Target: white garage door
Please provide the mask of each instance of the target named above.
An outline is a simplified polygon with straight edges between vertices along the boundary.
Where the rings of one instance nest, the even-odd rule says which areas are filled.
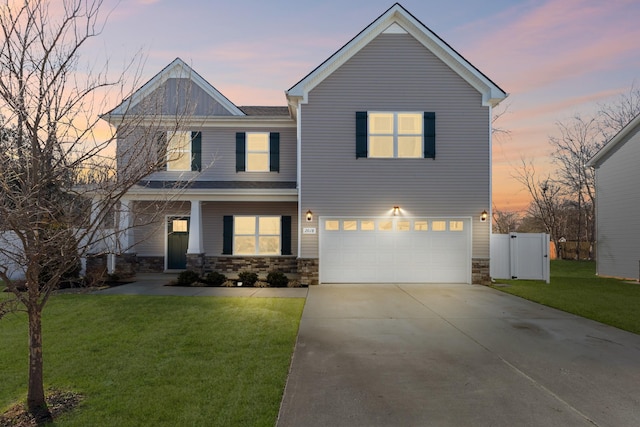
[[[471,274],[471,227],[469,218],[328,218],[320,218],[320,282],[325,283],[469,283]]]

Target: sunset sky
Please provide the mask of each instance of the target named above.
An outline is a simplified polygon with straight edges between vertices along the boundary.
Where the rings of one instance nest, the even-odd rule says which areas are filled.
[[[549,137],[558,134],[555,122],[567,120],[576,114],[588,115],[604,103],[629,90],[632,84],[640,85],[640,2],[636,0],[489,0],[481,2],[474,0],[403,0],[401,5],[511,95],[501,104],[508,109],[497,125],[510,131],[510,136],[494,140],[493,161],[493,202],[501,210],[520,210],[526,207],[529,198],[512,177],[522,158],[534,160],[540,172],[548,169]],[[144,57],[143,83],[179,56],[236,105],[287,105],[284,92],[332,54],[392,5],[389,0],[179,0],[105,0],[102,11],[110,14],[102,35],[87,47],[96,61],[109,59],[110,69],[116,69],[136,55]]]

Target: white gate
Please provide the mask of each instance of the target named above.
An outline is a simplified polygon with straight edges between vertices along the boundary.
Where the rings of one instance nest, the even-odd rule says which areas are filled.
[[[491,234],[491,274],[492,278],[514,279],[544,280],[549,284],[550,278],[550,261],[549,250],[550,238],[548,234],[540,233],[512,233],[508,234]]]

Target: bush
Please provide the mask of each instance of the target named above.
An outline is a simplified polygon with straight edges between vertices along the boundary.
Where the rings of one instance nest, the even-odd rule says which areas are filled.
[[[199,274],[191,270],[187,270],[182,272],[178,275],[176,285],[179,286],[190,286],[194,283],[200,280]]]
[[[223,285],[223,284],[227,279],[227,277],[223,274],[215,271],[209,273],[205,275],[204,281],[207,285],[212,286],[218,287]]]
[[[268,273],[266,280],[272,287],[287,287],[289,281],[285,274],[279,271],[272,271]]]
[[[253,272],[243,271],[238,274],[238,281],[243,283],[243,286],[254,286],[258,279],[258,275],[257,274]]]
[[[255,282],[254,287],[259,288],[264,288],[269,287],[269,283],[266,283],[268,282],[257,280],[259,281]]]
[[[227,280],[220,285],[223,287],[235,287],[236,285],[237,284],[233,281],[231,280]]]

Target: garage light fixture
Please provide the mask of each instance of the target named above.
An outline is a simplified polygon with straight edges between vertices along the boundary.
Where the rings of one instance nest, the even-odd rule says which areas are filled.
[[[397,216],[398,215],[400,211],[400,207],[398,206],[394,206],[393,209],[393,216]]]
[[[482,222],[486,222],[488,217],[488,212],[485,210],[483,210],[482,214],[481,212],[480,221]]]
[[[308,210],[306,213],[306,220],[307,222],[311,222],[313,219],[313,214],[311,210]]]

